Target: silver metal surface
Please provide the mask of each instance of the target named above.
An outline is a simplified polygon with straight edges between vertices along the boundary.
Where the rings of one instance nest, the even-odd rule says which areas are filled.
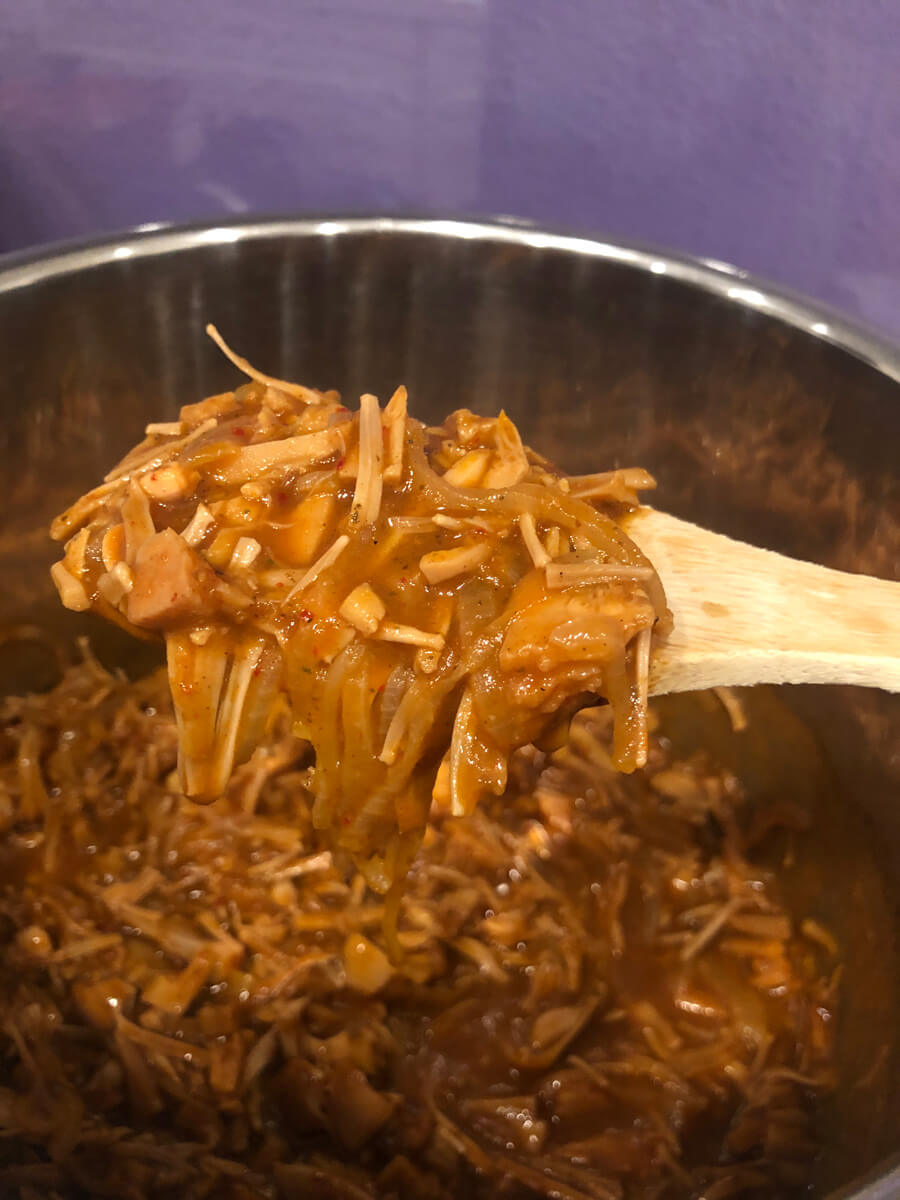
[[[176,227],[153,222],[97,242],[61,243],[38,252],[0,256],[0,291],[12,290],[63,274],[96,267],[106,262],[179,253],[191,248],[253,241],[257,238],[338,237],[345,235],[410,234],[447,239],[488,240],[593,257],[626,264],[636,269],[670,277],[759,310],[847,350],[900,382],[900,347],[874,331],[849,320],[834,310],[719,260],[682,255],[643,245],[549,231],[512,217],[489,221],[386,216],[364,217],[242,219],[223,224]]]
[[[135,649],[111,629],[61,611],[46,574],[55,553],[44,532],[51,517],[94,483],[152,421],[174,413],[179,405],[235,384],[234,371],[202,334],[211,319],[236,348],[266,371],[356,395],[407,383],[414,411],[428,420],[456,407],[509,411],[531,443],[572,471],[639,462],[658,476],[660,506],[733,536],[838,567],[896,578],[900,564],[900,505],[896,449],[900,432],[900,349],[828,311],[730,268],[642,247],[548,232],[519,224],[401,218],[321,217],[131,231],[93,244],[64,246],[0,260],[0,455],[5,493],[0,518],[0,621],[38,623],[69,639],[88,628],[101,653],[118,660]],[[895,938],[900,898],[900,704],[898,698],[847,689],[782,688],[783,700],[810,725],[827,751],[839,804],[815,832],[821,845],[834,845],[835,880],[811,899],[815,914],[836,929],[851,961],[839,1051],[840,1090],[827,1139],[819,1194],[870,1171],[881,1157],[900,1149],[897,1039],[900,1028],[900,969]],[[38,686],[53,664],[13,660],[5,650],[1,682],[8,687]],[[900,1169],[885,1168],[859,1197],[900,1195]],[[864,843],[871,870],[843,872],[841,847]]]

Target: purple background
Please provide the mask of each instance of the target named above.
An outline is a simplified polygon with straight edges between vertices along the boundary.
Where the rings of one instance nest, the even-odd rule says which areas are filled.
[[[410,210],[513,215],[651,241],[737,263],[900,333],[900,1],[891,0],[303,0],[0,0],[0,250],[139,223],[254,211]]]

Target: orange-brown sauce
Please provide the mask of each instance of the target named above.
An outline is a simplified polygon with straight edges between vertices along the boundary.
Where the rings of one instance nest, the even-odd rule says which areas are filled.
[[[281,724],[218,801],[200,808],[180,795],[174,775],[175,735],[163,676],[129,685],[89,664],[48,697],[6,702],[0,775],[6,801],[0,863],[2,1053],[0,1179],[8,1187],[62,1195],[361,1197],[547,1196],[627,1198],[803,1194],[817,1150],[816,1104],[830,1090],[840,948],[788,898],[780,876],[808,835],[809,811],[741,776],[699,745],[695,729],[727,720],[703,699],[666,702],[645,771],[624,779],[611,768],[609,718],[602,710],[577,718],[567,750],[519,754],[507,793],[463,820],[436,810],[397,917],[401,960],[391,963],[382,937],[385,903],[323,850],[310,820],[310,751]]]
[[[431,429],[408,416],[405,389],[399,388],[383,409],[367,394],[354,414],[330,396],[255,384],[183,408],[178,422],[155,426],[104,482],[57,519],[52,531],[67,547],[53,574],[66,605],[164,636],[179,732],[181,782],[186,793],[209,800],[222,793],[232,770],[258,745],[279,692],[288,695],[296,733],[312,741],[317,760],[315,820],[383,892],[400,883],[420,844],[432,796],[446,793],[455,812],[471,811],[481,796],[504,791],[509,754],[539,738],[591,698],[605,697],[616,714],[614,756],[622,770],[634,770],[646,754],[646,698],[651,633],[665,631],[669,616],[660,580],[618,523],[653,479],[637,468],[569,478],[524,446],[509,417],[483,418],[462,409]]]

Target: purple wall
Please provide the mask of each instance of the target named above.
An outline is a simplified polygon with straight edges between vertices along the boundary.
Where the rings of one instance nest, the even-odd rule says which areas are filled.
[[[319,0],[0,0],[0,249],[145,222],[260,210],[412,210],[516,215],[634,237],[735,262],[900,332],[900,3],[896,0]]]

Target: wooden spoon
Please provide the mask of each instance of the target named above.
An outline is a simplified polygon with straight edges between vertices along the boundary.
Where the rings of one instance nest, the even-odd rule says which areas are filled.
[[[654,646],[650,668],[650,695],[722,686],[764,683],[815,683],[864,685],[900,692],[900,583],[828,569],[730,539],[645,506],[628,519],[627,532],[659,572],[674,618],[674,631]]]

